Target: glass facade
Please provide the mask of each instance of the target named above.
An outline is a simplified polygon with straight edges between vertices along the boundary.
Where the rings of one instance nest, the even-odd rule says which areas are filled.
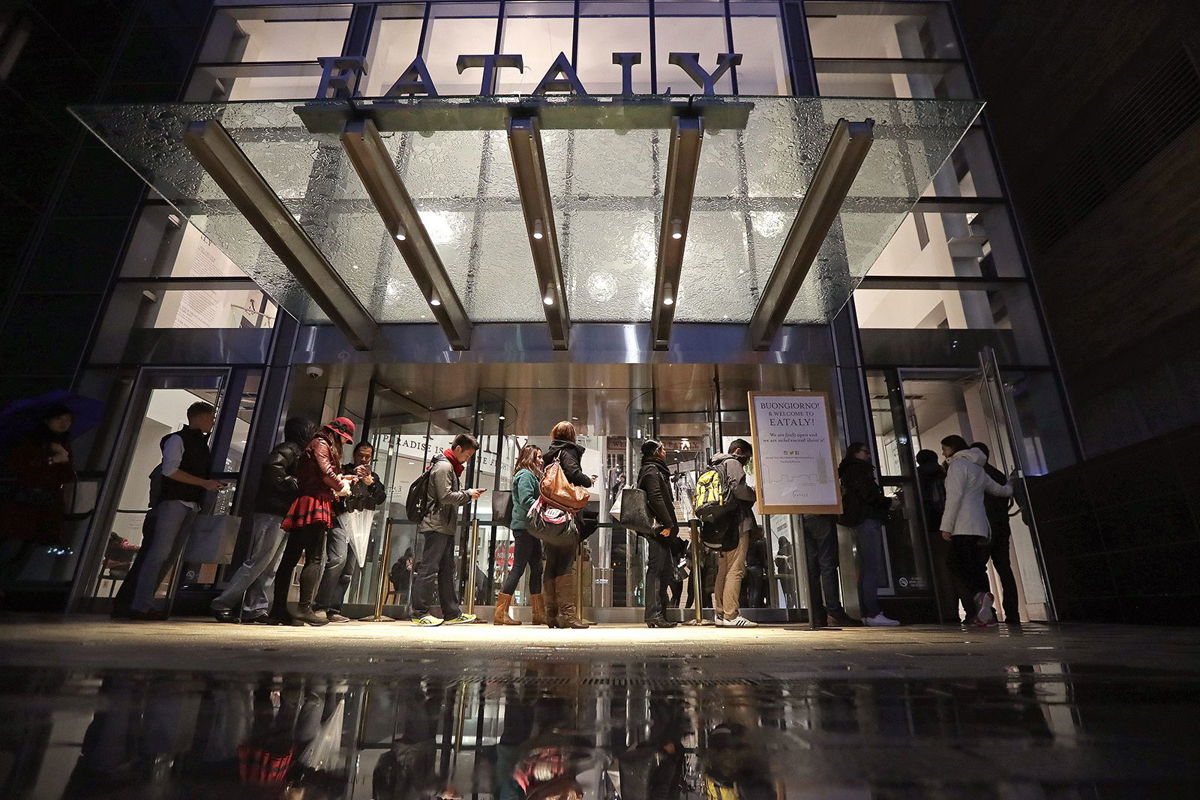
[[[950,429],[994,441],[996,415],[977,404],[981,349],[994,350],[1010,392],[1025,466],[1036,474],[1073,463],[1076,450],[1036,297],[990,143],[986,116],[907,164],[914,138],[888,140],[908,120],[895,100],[978,101],[948,2],[782,2],[586,2],[502,2],[223,4],[212,11],[209,31],[181,98],[199,103],[252,102],[222,109],[231,130],[238,114],[263,134],[240,142],[305,229],[329,232],[321,244],[340,276],[385,327],[403,323],[404,337],[430,322],[430,311],[348,163],[295,123],[294,101],[314,98],[320,78],[319,56],[354,56],[367,65],[359,90],[364,99],[382,97],[419,54],[440,96],[530,94],[561,51],[590,94],[615,96],[624,88],[614,52],[641,52],[629,75],[634,94],[692,97],[701,90],[668,54],[694,51],[710,73],[720,53],[739,52],[743,59],[715,80],[715,93],[754,102],[748,126],[705,136],[676,315],[678,323],[746,323],[805,190],[779,164],[805,148],[819,152],[838,116],[883,121],[871,158],[895,164],[905,191],[894,191],[865,166],[819,259],[863,280],[844,309],[802,292],[787,322],[812,324],[842,353],[801,373],[748,369],[745,354],[715,350],[706,364],[649,367],[614,390],[593,376],[618,358],[591,357],[602,366],[573,365],[539,396],[544,374],[525,371],[520,334],[503,354],[406,369],[398,357],[320,356],[324,316],[211,180],[201,173],[182,177],[157,160],[160,195],[151,193],[132,232],[81,388],[108,398],[113,417],[81,444],[97,500],[96,524],[79,526],[73,602],[81,609],[113,592],[121,579],[105,571],[102,541],[111,530],[136,543],[149,443],[180,422],[177,405],[198,396],[238,411],[215,434],[222,472],[238,489],[234,505],[248,518],[256,465],[288,415],[349,416],[365,429],[390,493],[348,600],[403,606],[406,589],[391,579],[419,546],[401,509],[405,490],[429,456],[457,431],[486,437],[475,482],[504,488],[517,439],[539,442],[568,396],[595,454],[598,475],[636,463],[636,442],[652,434],[670,439],[681,476],[730,436],[748,434],[747,389],[827,387],[838,399],[840,435],[871,440],[889,491],[902,495],[905,510],[888,529],[889,597],[933,607],[937,577],[912,478],[911,455]],[[649,318],[666,167],[665,131],[545,130],[543,136],[574,322],[641,324]],[[384,139],[445,266],[475,323],[540,324],[543,312],[503,131],[393,131]],[[590,545],[585,573],[590,604],[617,609],[640,604],[640,540],[610,526]],[[790,554],[800,552],[798,518],[768,519],[760,599],[764,607],[797,614],[806,606]],[[462,580],[486,606],[510,564],[511,538],[483,505],[461,539],[478,571]],[[182,565],[180,602],[218,586],[231,566]],[[462,55],[520,54],[525,69],[499,69],[492,87],[481,86],[482,70],[456,66]],[[185,116],[125,121],[151,139]],[[1030,608],[1043,601],[1031,572],[1022,591]],[[880,200],[908,213],[881,225]],[[315,361],[324,375],[312,380],[301,366]],[[853,586],[852,569],[843,558],[843,585]],[[30,580],[50,575],[35,562]]]

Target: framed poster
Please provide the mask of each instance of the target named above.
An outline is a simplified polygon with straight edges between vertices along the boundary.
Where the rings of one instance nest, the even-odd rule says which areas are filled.
[[[842,506],[832,414],[828,395],[823,392],[749,392],[749,402],[754,464],[758,491],[758,508],[762,514],[841,514]]]

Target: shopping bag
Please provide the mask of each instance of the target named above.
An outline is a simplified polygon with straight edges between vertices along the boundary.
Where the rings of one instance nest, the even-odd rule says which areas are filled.
[[[540,497],[531,508],[527,516],[527,529],[530,534],[548,544],[555,545],[561,545],[569,542],[574,536],[573,517],[565,511],[545,503]]]
[[[198,514],[193,522],[184,557],[184,563],[227,564],[231,563],[241,524],[241,517],[225,514]]]
[[[623,527],[641,534],[649,534],[654,531],[655,525],[649,511],[646,495],[643,490],[634,488],[624,488],[611,514]]]
[[[508,490],[495,490],[492,495],[492,521],[496,524],[504,527],[508,527],[512,524],[513,506],[512,492]]]

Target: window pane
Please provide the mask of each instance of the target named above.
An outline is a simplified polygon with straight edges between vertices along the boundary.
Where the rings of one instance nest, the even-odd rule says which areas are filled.
[[[931,63],[920,66],[894,66],[878,62],[818,60],[815,64],[820,95],[838,97],[964,99],[974,97],[963,66],[955,63]]]
[[[632,68],[632,90],[636,93],[648,93],[652,92],[650,64],[650,31],[648,8],[644,3],[589,3],[584,5],[584,13],[593,13],[597,16],[581,16],[579,23],[577,71],[581,81],[591,94],[619,94],[622,90],[622,75],[620,66],[612,63],[612,53],[617,52],[638,52],[642,54],[642,62]]]
[[[814,58],[961,58],[947,9],[940,3],[899,3],[807,2],[805,6]]]
[[[782,30],[775,3],[743,3],[732,6],[733,51],[743,54],[742,62],[736,69],[739,93],[745,95],[787,95],[791,93],[787,62]]]
[[[908,215],[870,270],[870,277],[895,276],[1016,277],[1024,277],[1024,270],[1006,208],[998,207],[981,212],[962,214],[915,213]]]
[[[699,65],[710,73],[716,69],[717,55],[730,51],[721,3],[687,2],[680,3],[660,2],[655,4],[657,93],[682,95],[699,94],[703,91],[680,67],[669,63],[669,53],[674,52],[699,53]],[[717,94],[732,94],[731,74],[727,71],[715,85]]]
[[[197,228],[181,219],[177,211],[169,206],[156,204],[145,207],[139,220],[122,268],[122,277],[246,277],[245,273]]]
[[[440,95],[479,95],[482,78],[482,69],[468,69],[459,75],[456,64],[459,55],[491,54],[495,52],[499,10],[497,3],[461,3],[439,4],[432,7],[427,38],[424,47],[424,58]]]
[[[300,8],[276,8],[221,9],[216,14],[201,53],[201,62],[309,61],[324,56],[335,56],[341,54],[348,26],[351,7],[347,5],[330,6],[307,6]]]
[[[935,175],[924,196],[957,197],[1000,197],[1002,193],[994,162],[983,130],[979,127],[973,127],[956,148],[951,157]]]
[[[571,59],[574,28],[573,10],[571,4],[549,3],[509,3],[506,7],[507,18],[504,23],[501,53],[523,55],[524,69],[522,74],[510,69],[499,73],[498,93],[531,93],[561,52]],[[536,10],[543,12],[539,17],[522,15]]]
[[[287,64],[254,64],[214,67],[201,67],[196,70],[188,87],[185,99],[189,101],[214,102],[285,99],[292,100],[306,100],[315,97],[320,81],[321,68],[315,61],[311,63]]]
[[[418,52],[423,21],[424,6],[418,3],[383,7],[379,10],[371,43],[368,53],[368,73],[363,79],[363,95],[369,97],[376,97],[384,94],[414,59]]]

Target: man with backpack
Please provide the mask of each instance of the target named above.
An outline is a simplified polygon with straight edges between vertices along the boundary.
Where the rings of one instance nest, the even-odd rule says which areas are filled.
[[[721,504],[725,507],[713,517],[712,523],[722,531],[725,544],[718,556],[719,563],[715,587],[714,622],[719,627],[756,627],[757,624],[739,614],[739,599],[752,535],[759,527],[753,508],[757,498],[756,489],[747,482],[745,467],[752,454],[752,445],[740,437],[732,442],[728,453],[715,456],[709,463],[718,480],[715,484],[722,493]],[[697,503],[697,514],[703,521],[706,510],[702,510]]]
[[[460,479],[466,465],[479,448],[478,441],[468,434],[460,434],[453,441],[451,446],[434,458],[429,468],[410,488],[406,509],[410,519],[418,521],[417,531],[423,538],[423,551],[412,585],[412,615],[414,624],[426,626],[469,623],[476,619],[476,615],[463,613],[456,599],[454,548],[460,508],[479,498],[486,489],[462,489]],[[433,590],[436,585],[443,615],[439,618],[430,613]]]

